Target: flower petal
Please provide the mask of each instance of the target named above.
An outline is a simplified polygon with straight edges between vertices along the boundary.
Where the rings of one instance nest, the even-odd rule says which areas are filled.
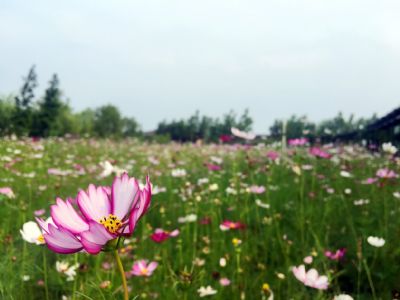
[[[306,277],[306,279],[304,283],[305,285],[310,286],[312,287],[316,281],[318,277],[318,273],[315,269],[311,269],[307,272]]]
[[[158,264],[157,262],[150,262],[152,263],[148,264],[147,268],[150,273],[152,272],[157,268]]]
[[[77,212],[68,200],[65,202],[61,199],[57,197],[57,204],[51,206],[51,215],[54,222],[58,227],[62,227],[70,231],[75,234],[88,230],[89,226]]]
[[[293,270],[293,273],[298,280],[304,283],[306,279],[305,265],[301,265],[298,267],[293,267],[292,272]]]
[[[67,254],[74,253],[79,251],[83,248],[82,244],[77,237],[72,234],[71,232],[66,229],[62,228],[56,228],[54,225],[50,224],[48,225],[49,233],[44,233],[44,238],[49,249],[57,253],[63,254]]]
[[[107,231],[104,226],[94,221],[89,221],[89,230],[85,231],[80,234],[82,243],[86,251],[92,254],[96,254],[100,252],[103,246],[110,240],[111,240],[117,237]]]
[[[328,287],[328,280],[327,276],[323,275],[324,276],[320,276],[314,283],[313,287],[319,289],[327,289]]]
[[[152,193],[151,184],[149,180],[149,177],[147,177],[146,180],[146,185],[142,191],[140,191],[138,206],[139,210],[139,218],[146,212],[150,204],[151,200]]]
[[[111,207],[109,199],[105,190],[101,187],[96,187],[91,184],[88,189],[88,194],[84,191],[80,191],[78,194],[77,201],[79,207],[83,214],[88,220],[92,220],[98,222],[102,218],[109,215],[111,211]]]
[[[37,217],[35,218],[40,227],[44,233],[49,233],[49,229],[48,228],[49,224],[51,224],[56,227],[57,227],[54,223],[52,219],[52,217],[50,217],[45,220],[44,220],[41,218]]]
[[[120,177],[115,178],[112,186],[111,203],[111,208],[112,214],[116,215],[120,220],[124,220],[128,215],[130,211],[136,204],[137,198],[138,200],[139,184],[135,178],[130,178],[126,172]]]

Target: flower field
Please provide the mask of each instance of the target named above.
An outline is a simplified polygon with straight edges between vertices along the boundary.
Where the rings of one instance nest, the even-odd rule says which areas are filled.
[[[119,262],[123,265],[130,299],[308,299],[400,299],[400,186],[399,182],[400,162],[394,155],[396,149],[392,146],[378,147],[379,151],[371,151],[358,146],[340,146],[309,147],[300,140],[290,142],[287,150],[267,145],[144,144],[133,140],[56,139],[40,140],[0,140],[0,299],[123,299],[124,291]],[[138,205],[119,215],[118,205],[127,194],[121,187],[128,176],[137,178]],[[97,205],[84,209],[85,199],[101,199],[107,207],[102,216],[91,223],[88,216],[103,208]],[[91,225],[105,232],[104,244],[77,229],[79,222],[91,229]],[[72,242],[63,244],[55,238],[62,233]]]

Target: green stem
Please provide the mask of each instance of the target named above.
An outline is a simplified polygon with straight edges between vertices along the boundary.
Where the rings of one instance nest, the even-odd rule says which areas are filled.
[[[45,251],[43,251],[45,249],[42,249],[43,262],[43,270],[44,278],[45,294],[46,300],[49,300],[48,283],[47,277],[48,279],[47,272],[47,266],[46,255]]]
[[[115,257],[122,280],[122,282],[124,293],[124,300],[129,300],[129,297],[127,283],[124,269],[117,249],[114,252]]]
[[[374,300],[378,299],[376,297],[376,295],[373,283],[371,276],[371,274],[365,259],[363,259],[363,262],[364,266],[367,276],[370,287],[372,292],[373,298]]]
[[[77,290],[78,283],[78,279],[77,277],[74,281],[73,287],[72,300],[76,300]],[[78,262],[78,255],[76,252],[74,255],[74,264],[76,265]]]

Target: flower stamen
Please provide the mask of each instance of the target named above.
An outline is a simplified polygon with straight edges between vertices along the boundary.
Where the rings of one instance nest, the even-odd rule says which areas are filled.
[[[141,274],[146,275],[148,274],[148,269],[146,268],[142,268],[141,270]]]
[[[121,220],[118,219],[115,215],[111,214],[110,213],[108,217],[103,217],[103,218],[99,220],[100,224],[101,224],[111,233],[115,234],[122,226],[123,225]]]
[[[45,240],[43,234],[41,234],[41,235],[37,237],[37,241],[44,244],[45,242]]]

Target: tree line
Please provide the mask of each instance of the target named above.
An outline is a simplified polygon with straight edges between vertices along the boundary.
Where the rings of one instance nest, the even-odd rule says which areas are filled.
[[[52,76],[42,97],[36,98],[35,91],[38,85],[35,66],[31,66],[27,76],[23,78],[23,83],[17,95],[0,97],[0,136],[10,135],[39,137],[62,136],[69,134],[78,136],[111,137],[115,138],[136,137],[164,142],[171,140],[182,142],[194,142],[201,139],[207,142],[218,142],[222,136],[230,136],[232,127],[245,131],[252,131],[253,121],[247,109],[239,116],[233,110],[219,118],[215,118],[200,115],[198,111],[188,118],[184,119],[160,122],[155,131],[146,134],[142,132],[140,124],[132,117],[126,117],[122,115],[117,107],[111,104],[105,105],[95,109],[89,108],[79,112],[74,112],[60,90],[60,82],[56,73]],[[276,119],[269,129],[271,139],[280,139],[285,127],[287,139],[306,136],[311,138],[342,135],[361,130],[377,119],[376,115],[366,118],[356,118],[352,115],[346,119],[341,112],[333,118],[317,123],[308,120],[306,116],[298,116],[294,115],[285,121]]]
[[[64,99],[57,73],[52,76],[42,97],[36,98],[35,91],[38,85],[35,66],[31,66],[27,76],[23,78],[23,83],[17,95],[0,97],[0,136],[12,135],[38,137],[64,136],[68,134],[79,136],[108,137],[118,138],[131,137],[139,137],[145,139],[151,139],[162,142],[172,140],[182,142],[193,142],[200,139],[210,142],[216,142],[221,135],[229,135],[232,126],[242,130],[249,131],[253,122],[247,110],[238,118],[232,110],[221,119],[202,116],[197,112],[187,120],[181,120],[168,122],[164,121],[160,122],[155,131],[144,135],[138,122],[132,117],[123,117],[118,108],[111,104],[105,105],[95,109],[88,108],[80,112],[73,112],[67,100]]]
[[[35,90],[38,84],[35,66],[32,66],[24,79],[18,95],[4,97],[0,99],[0,136],[10,135],[39,137],[62,136],[69,134],[83,136],[114,137],[131,137],[139,135],[141,131],[138,123],[133,117],[123,117],[118,108],[111,104],[102,106],[96,109],[86,109],[80,112],[74,113],[67,100],[64,100],[57,74],[52,76],[42,97],[35,99]]]
[[[312,139],[319,138],[324,138],[328,140],[340,137],[346,137],[346,135],[357,132],[361,132],[370,124],[378,119],[376,114],[374,114],[368,118],[357,118],[352,114],[346,118],[340,111],[335,117],[319,122],[313,122],[308,119],[307,116],[301,116],[293,115],[286,120],[275,120],[273,124],[270,128],[270,137],[279,139],[282,135],[284,127],[286,131],[286,137],[289,139],[297,138],[306,136]]]

